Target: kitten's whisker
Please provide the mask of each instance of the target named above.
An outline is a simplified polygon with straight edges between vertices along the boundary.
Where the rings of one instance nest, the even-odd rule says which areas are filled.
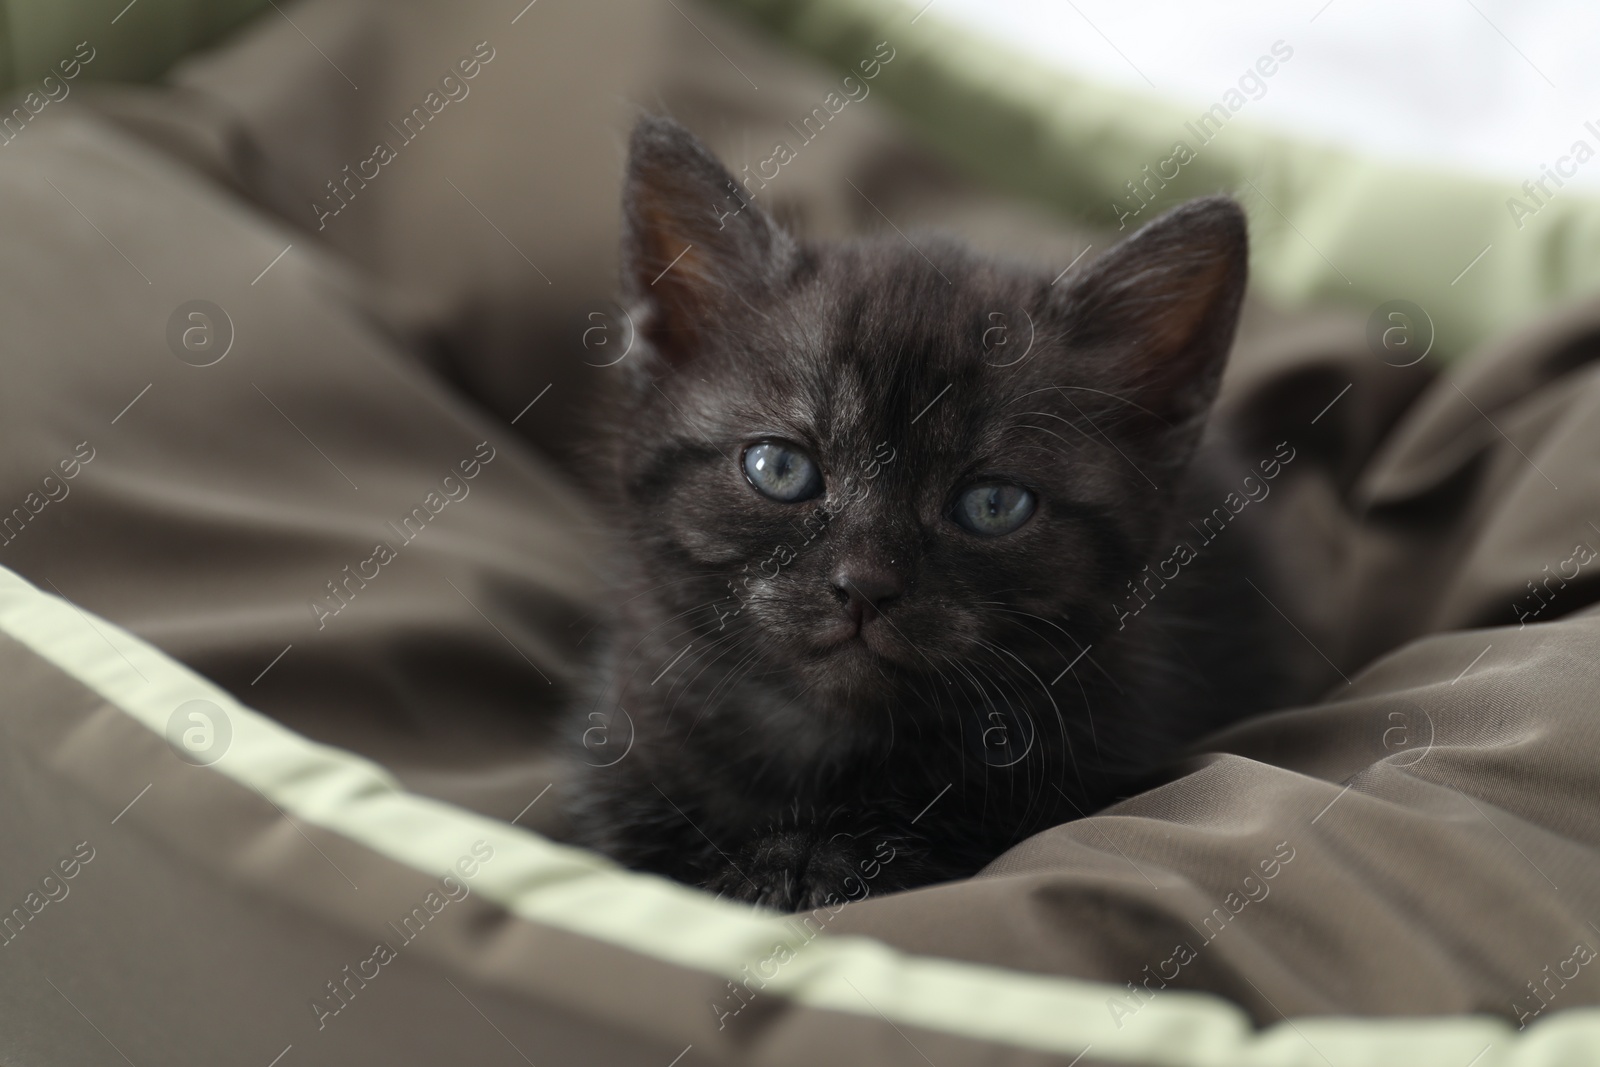
[[[1076,450],[1082,450],[1082,445],[1076,442],[1070,441],[1047,427],[1024,423],[1019,423],[1019,428],[1035,430],[1053,437],[1060,441],[1065,445],[1069,445]],[[1044,414],[1031,412],[1029,414]]]
[[[949,744],[950,749],[959,756],[965,753],[964,741],[961,731],[963,722],[962,707],[959,703],[952,714],[945,714],[943,699],[943,693],[935,691],[935,699],[937,722],[943,727],[954,726],[956,731],[954,741]],[[946,654],[940,654],[940,661],[949,665],[959,673],[963,673],[966,679],[977,692],[978,699],[984,699],[984,694],[981,686],[976,679],[964,674],[964,665],[953,656]],[[969,760],[960,759],[958,765],[964,777],[969,765]],[[965,695],[958,689],[950,699],[957,701],[964,701]]]
[[[1015,699],[1014,704],[1008,702],[1007,709],[1011,714],[1009,718],[1013,720],[1018,713],[1025,717],[1034,734],[1034,743],[1038,741],[1038,727],[1029,711],[1030,702],[1025,698],[1020,687],[1012,677],[1007,663],[997,655],[997,646],[980,638],[979,646],[996,657],[1004,669],[998,674],[1010,687]],[[1022,757],[1008,766],[1013,767],[1020,763],[1024,778],[1025,794],[1030,802],[1024,810],[1024,822],[1028,818],[1039,788],[1032,782],[1036,772],[1042,775],[1047,768],[1038,766],[1046,761]],[[996,772],[1008,769],[988,765],[989,769]],[[1027,755],[1032,755],[1031,744]]]
[[[1121,471],[1103,464],[1088,464],[1080,460],[1074,460],[1086,469],[1104,472],[1109,474],[1120,475]],[[1049,435],[1061,441],[1064,445],[1073,443],[1045,427],[1028,424],[1021,424],[1019,428],[1035,430]],[[1052,453],[1046,452],[1054,460],[1059,458]]]
[[[1116,451],[1130,467],[1155,489],[1160,489],[1127,454],[1123,449],[1073,403],[1073,406],[1099,435],[1099,439]],[[1092,442],[1096,442],[1096,438],[1070,420],[1056,414],[1040,411],[1030,411],[1022,414],[1054,418],[1072,427]],[[1042,427],[1024,424],[1025,428],[1035,429],[1044,432],[1050,432]],[[1100,467],[1095,469],[1107,470],[1107,468]]]
[[[1070,657],[1051,644],[1052,648],[1065,660],[1075,663],[1086,655],[1088,650],[1080,641],[1064,628],[1055,622],[1033,613],[1010,607],[995,604],[998,610],[1036,620],[1053,628],[1073,643],[1077,650],[1077,654]],[[993,604],[996,602],[982,602],[988,604]]]
[[[1164,423],[1167,422],[1149,409],[1124,396],[1101,389],[1081,386],[1061,385],[1050,385],[1019,394],[1012,402],[1019,401],[1042,392],[1061,391],[1068,390],[1086,392],[1102,396],[1137,410]]]
[[[708,703],[720,699],[725,695],[718,692],[724,689],[730,690],[748,675],[752,666],[760,660],[760,647],[751,647],[747,651],[724,676],[714,683],[707,695]],[[766,677],[765,673],[754,677]],[[769,670],[767,674],[774,673]]]
[[[663,665],[644,657],[635,662],[634,669],[629,674],[629,681],[636,681],[651,670],[658,672],[650,681],[650,685],[654,685],[686,655],[694,648],[694,641],[706,637],[706,633],[700,633],[698,625],[691,625],[658,643],[658,648],[677,649],[676,653]],[[664,619],[658,626],[674,621],[678,616],[673,619]]]
[[[708,635],[699,632],[700,624],[694,624],[676,632],[672,637],[663,640],[660,644],[677,650],[665,664],[659,664],[651,660],[649,656],[636,657],[632,671],[627,675],[630,682],[639,680],[643,671],[658,670],[657,675],[649,682],[652,686],[672,667],[676,665],[677,659],[687,653],[693,646],[694,640]],[[689,609],[652,627],[652,631],[668,624],[697,609]],[[686,641],[686,646],[679,648],[679,643]],[[634,652],[639,650],[636,644]],[[629,658],[634,658],[631,652]],[[643,644],[644,638],[639,643]]]
[[[960,664],[945,656],[939,655],[936,660],[924,653],[923,658],[928,664],[934,676],[948,688],[950,684],[949,679],[939,667],[939,663],[943,662],[960,670]],[[942,692],[936,689],[933,694],[935,709],[935,723],[943,723],[947,717],[943,709]],[[915,717],[912,721],[917,730],[918,737],[922,737],[922,717]]]
[[[1028,615],[1055,628],[1070,640],[1078,650],[1076,655],[1068,656],[1057,648],[1053,649],[1065,660],[1075,663],[1081,660],[1086,660],[1105,676],[1119,693],[1126,695],[1126,692],[1113,676],[1091,656],[1087,655],[1088,650],[1070,633],[1055,623],[1034,614],[1002,606],[1000,602],[986,601],[980,603],[997,607],[1001,610],[1006,610],[1019,615]]]
[[[979,644],[997,654],[1009,656],[1031,676],[1049,701],[1057,722],[1059,730],[1080,789],[1088,791],[1081,769],[1076,758],[1075,747],[1072,742],[1065,718],[1049,687],[1027,663],[1008,650],[1000,648],[980,639]]]
[[[1084,717],[1088,725],[1091,740],[1095,749],[1095,754],[1097,762],[1103,760],[1095,726],[1092,706],[1086,689],[1081,678],[1074,672],[1073,679],[1078,684],[1083,700]]]
[[[703,646],[685,667],[685,672],[681,672],[678,678],[669,685],[668,693],[670,700],[666,707],[666,720],[670,722],[678,704],[692,689],[694,684],[705,671],[721,660],[732,647],[736,634],[729,633]],[[708,660],[705,658],[720,645],[725,646],[715,657]],[[686,673],[687,669],[697,663],[701,665],[693,675]]]
[[[1159,487],[1127,454],[1121,447],[1098,426],[1094,422],[1070,397],[1065,397],[1073,407],[1095,430],[1107,444],[1111,445],[1135,471],[1149,483],[1151,488],[1159,491]],[[1161,420],[1164,424],[1167,420]]]
[[[996,697],[991,696],[986,673],[976,661],[969,660],[964,663],[951,659],[952,665],[972,683],[976,690],[980,704],[988,707],[989,711],[980,713],[974,725],[983,731],[979,736],[980,743],[988,729],[982,725],[990,720],[990,716],[1001,712]],[[964,754],[968,752],[965,731],[970,720],[963,709],[958,709],[953,721],[956,728],[955,748]],[[1000,701],[1005,699],[1000,683],[1006,677],[1003,671],[996,676],[994,687]],[[997,770],[985,760],[979,760],[983,765],[985,782]],[[963,759],[961,765],[965,768],[970,765],[970,759]],[[1020,692],[1015,691],[1020,703]],[[1024,770],[1031,774],[1031,767]]]
[[[619,604],[627,604],[641,597],[668,587],[699,579],[723,577],[723,571],[711,570],[653,584],[642,589],[633,595],[619,602]]]
[[[1035,410],[1019,413],[1022,415],[1037,416],[1054,419],[1065,424],[1079,433],[1090,442],[1097,445],[1101,443],[1099,439],[1084,430],[1071,420],[1063,416],[1048,412]]]
[[[633,601],[662,589],[666,589],[667,585],[681,585],[685,582],[701,581],[710,577],[722,577],[722,571],[703,571],[705,572],[684,577],[676,577],[670,581],[647,585],[626,600],[617,601],[606,608],[578,641],[578,646],[590,639],[589,635],[604,625],[610,624],[612,630],[622,615],[622,608]],[[638,651],[638,646],[634,645],[634,651]],[[632,589],[637,589],[637,585],[632,585]],[[663,621],[670,622],[670,618]]]
[[[698,604],[661,620],[645,631],[633,648],[629,652],[627,658],[631,658],[638,653],[639,648],[658,630],[667,625],[695,612],[703,610],[709,605]],[[693,626],[687,631],[678,635],[680,638],[693,630]]]
[[[756,657],[758,651],[751,649],[720,679],[716,682],[700,703],[694,718],[684,736],[680,749],[687,747],[689,741],[698,725],[713,714],[717,705],[716,690],[726,684],[731,689],[742,667]]]

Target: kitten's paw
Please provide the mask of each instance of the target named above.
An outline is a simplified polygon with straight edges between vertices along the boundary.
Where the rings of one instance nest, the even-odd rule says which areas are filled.
[[[891,876],[895,863],[906,866],[907,842],[882,835],[821,834],[809,829],[779,830],[752,840],[730,858],[730,862],[705,882],[705,888],[726,897],[785,911],[802,911],[864,899],[871,894],[901,887],[901,880]]]

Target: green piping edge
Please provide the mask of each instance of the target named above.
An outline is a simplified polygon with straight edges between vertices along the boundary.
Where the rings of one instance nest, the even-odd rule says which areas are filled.
[[[125,0],[0,0],[0,93],[14,89],[35,89],[46,75],[59,75],[57,63],[73,58],[78,42],[86,42],[94,51],[94,60],[80,66],[82,81],[148,81],[156,79],[187,54],[215,42],[268,8],[268,0],[140,0],[132,5]]]
[[[13,54],[15,39],[11,22],[9,0],[0,0],[0,90],[14,85],[15,65]]]
[[[1523,195],[1512,185],[1459,173],[1389,163],[1253,126],[1246,108],[1197,153],[1136,223],[1191,197],[1225,191],[1239,196],[1252,217],[1253,284],[1285,306],[1338,301],[1367,311],[1395,298],[1413,301],[1426,310],[1437,331],[1436,351],[1448,358],[1523,322],[1543,308],[1600,289],[1600,200],[1570,191],[1547,203],[1518,230],[1505,199]],[[972,173],[1003,188],[1044,202],[1095,228],[1118,228],[1112,201],[1128,196],[1124,184],[1170,156],[1176,138],[1197,144],[1183,127],[1205,108],[1086,81],[963,26],[940,20],[938,9],[896,0],[709,0],[827,62],[850,71],[886,39],[897,53],[871,86],[890,100],[921,139]],[[1275,74],[1279,80],[1295,76],[1291,61]],[[1292,49],[1298,29],[1286,26],[1283,37]],[[1595,147],[1600,138],[1574,129]]]
[[[206,699],[223,708],[232,729],[230,747],[210,769],[258,791],[289,814],[427,875],[450,866],[466,840],[492,835],[497,861],[476,876],[474,890],[522,918],[730,980],[784,942],[797,953],[765,988],[809,1007],[866,1016],[980,1040],[1075,1056],[1091,1045],[1097,1060],[1176,1067],[1322,1067],[1326,1063],[1406,1062],[1411,1067],[1554,1067],[1600,1047],[1600,1009],[1572,1009],[1552,1015],[1519,1034],[1506,1021],[1485,1017],[1392,1019],[1304,1018],[1256,1032],[1239,1007],[1211,995],[1170,991],[1159,994],[1119,1028],[1105,1004],[1121,987],[904,954],[864,937],[819,938],[808,945],[779,917],[721,901],[662,879],[621,870],[598,856],[552,842],[529,831],[405,791],[381,767],[346,751],[311,742],[264,716],[123,629],[36,588],[0,567],[0,630],[160,736],[172,711],[187,700]]]

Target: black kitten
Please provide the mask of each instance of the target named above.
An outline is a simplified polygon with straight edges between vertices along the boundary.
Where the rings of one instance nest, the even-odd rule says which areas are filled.
[[[1244,215],[1230,199],[1197,200],[1159,219],[1085,269],[1061,279],[996,264],[944,239],[887,237],[831,246],[801,244],[780,230],[688,132],[667,119],[644,119],[633,134],[625,193],[624,294],[638,336],[608,441],[609,496],[625,543],[615,625],[597,694],[583,707],[587,770],[570,802],[579,840],[632,866],[787,910],[972,874],[1021,838],[1105,805],[1189,739],[1267,705],[1277,684],[1262,600],[1244,583],[1252,552],[1243,530],[1178,560],[1172,552],[1182,520],[1208,515],[1226,496],[1191,464],[1230,347],[1248,268]]]

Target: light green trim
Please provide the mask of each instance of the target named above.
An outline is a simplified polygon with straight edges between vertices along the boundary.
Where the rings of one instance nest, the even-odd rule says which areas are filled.
[[[11,28],[10,0],[0,0],[0,91],[15,84],[13,50],[15,37]]]
[[[287,813],[430,876],[449,868],[470,841],[484,837],[495,846],[495,858],[474,878],[474,889],[520,917],[730,980],[784,943],[798,950],[766,988],[803,1004],[1001,1043],[1075,1056],[1092,1044],[1094,1060],[1188,1067],[1320,1067],[1380,1063],[1422,1067],[1462,1067],[1490,1046],[1473,1067],[1546,1067],[1574,1063],[1600,1046],[1600,1010],[1557,1012],[1519,1035],[1506,1022],[1484,1018],[1381,1020],[1307,1018],[1254,1033],[1241,1009],[1217,997],[1163,991],[1118,1028],[1105,1004],[1119,987],[914,956],[861,937],[826,937],[806,945],[787,922],[653,877],[623,871],[594,855],[560,845],[511,825],[404,791],[381,767],[343,750],[316,744],[237,702],[221,689],[112,623],[95,619],[0,567],[0,630],[160,735],[172,711],[189,700],[206,699],[223,709],[232,727],[231,745],[212,769],[263,794]]]
[[[146,81],[156,78],[185,54],[212,41],[268,6],[267,0],[137,0],[132,5],[126,0],[0,0],[0,91],[38,83],[45,75],[58,74],[57,63],[71,59],[81,41],[94,49],[94,60],[81,67],[84,80]]]
[[[1516,187],[1465,174],[1388,163],[1251,126],[1248,108],[1198,151],[1137,223],[1194,196],[1230,191],[1244,203],[1252,220],[1252,279],[1258,290],[1288,306],[1331,300],[1369,311],[1390,300],[1407,299],[1424,307],[1437,327],[1437,352],[1450,357],[1529,319],[1543,308],[1600,289],[1600,201],[1566,189],[1517,229],[1506,202]],[[1170,156],[1176,138],[1199,144],[1183,127],[1205,108],[1087,81],[941,18],[936,2],[912,23],[924,0],[713,0],[828,62],[850,70],[885,40],[897,51],[871,87],[894,104],[920,138],[974,174],[1002,188],[1038,199],[1091,226],[1118,228],[1112,202],[1128,195],[1124,184]],[[1488,244],[1494,247],[1458,281],[1454,280]],[[1298,29],[1286,21],[1282,37],[1293,48]],[[1296,76],[1292,60],[1275,74],[1281,80]]]

